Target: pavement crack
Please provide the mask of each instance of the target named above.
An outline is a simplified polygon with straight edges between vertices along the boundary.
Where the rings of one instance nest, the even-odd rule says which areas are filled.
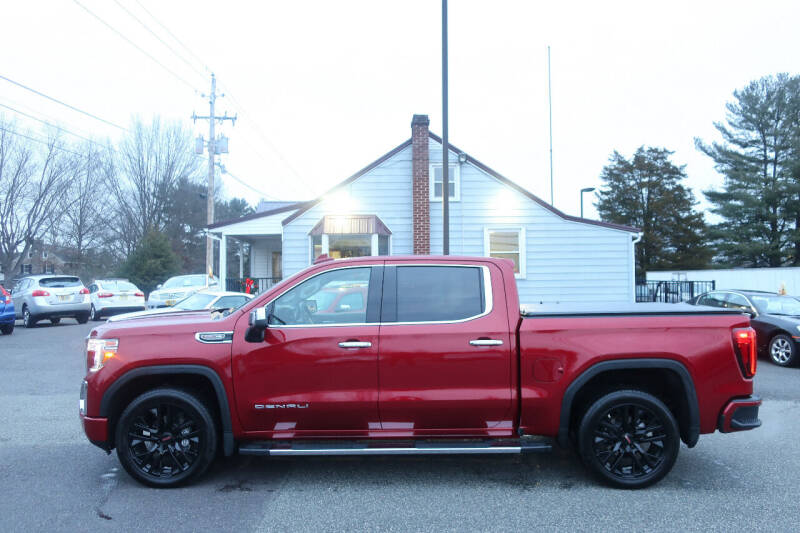
[[[112,467],[110,471],[102,475],[101,476],[100,499],[95,509],[98,517],[107,520],[111,520],[114,518],[102,510],[103,508],[109,500],[111,493],[118,483],[117,478],[118,468]]]

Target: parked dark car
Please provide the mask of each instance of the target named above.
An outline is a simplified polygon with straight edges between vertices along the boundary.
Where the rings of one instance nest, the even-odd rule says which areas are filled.
[[[756,330],[759,354],[768,355],[771,361],[780,366],[795,366],[800,359],[798,342],[800,342],[800,301],[793,297],[768,292],[741,290],[718,290],[702,294],[689,301],[690,304],[733,309],[739,309],[751,316],[751,325]]]
[[[15,309],[11,295],[1,284],[0,286],[0,333],[7,335],[13,333],[15,322]]]

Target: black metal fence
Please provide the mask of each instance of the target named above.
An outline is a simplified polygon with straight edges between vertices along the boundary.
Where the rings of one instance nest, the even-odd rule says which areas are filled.
[[[270,288],[282,280],[279,278],[259,278],[226,278],[226,290],[237,292],[247,292],[248,281],[252,281],[249,292],[252,294],[257,294]]]
[[[715,281],[648,281],[636,284],[636,302],[651,302],[674,303],[684,302],[698,295],[715,289]]]

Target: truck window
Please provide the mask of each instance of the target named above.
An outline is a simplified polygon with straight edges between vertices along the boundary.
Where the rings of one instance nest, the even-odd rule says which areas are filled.
[[[360,267],[333,270],[311,277],[289,290],[274,301],[274,306],[269,324],[279,327],[283,325],[342,324],[366,323],[366,305],[356,305],[349,307],[334,304],[347,298],[352,302],[353,295],[357,294],[363,300],[368,291],[371,267]]]
[[[397,266],[397,322],[408,322],[455,321],[478,316],[485,311],[486,300],[484,292],[483,271],[482,267],[448,266]]]

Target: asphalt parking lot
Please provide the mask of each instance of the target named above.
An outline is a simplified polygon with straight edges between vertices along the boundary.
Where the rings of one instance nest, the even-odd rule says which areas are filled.
[[[413,531],[498,531],[521,530],[606,531],[798,531],[800,522],[798,495],[800,472],[800,369],[782,369],[760,360],[755,391],[763,397],[762,429],[738,434],[703,436],[695,449],[683,448],[673,471],[658,486],[635,492],[605,488],[587,475],[571,451],[532,456],[313,458],[273,458],[235,457],[218,463],[195,486],[170,490],[148,489],[134,482],[121,470],[115,455],[108,456],[85,440],[77,416],[79,386],[84,373],[83,342],[92,325],[79,325],[67,318],[58,326],[43,325],[30,331],[18,326],[13,335],[0,338],[0,531],[341,531],[364,530]]]

